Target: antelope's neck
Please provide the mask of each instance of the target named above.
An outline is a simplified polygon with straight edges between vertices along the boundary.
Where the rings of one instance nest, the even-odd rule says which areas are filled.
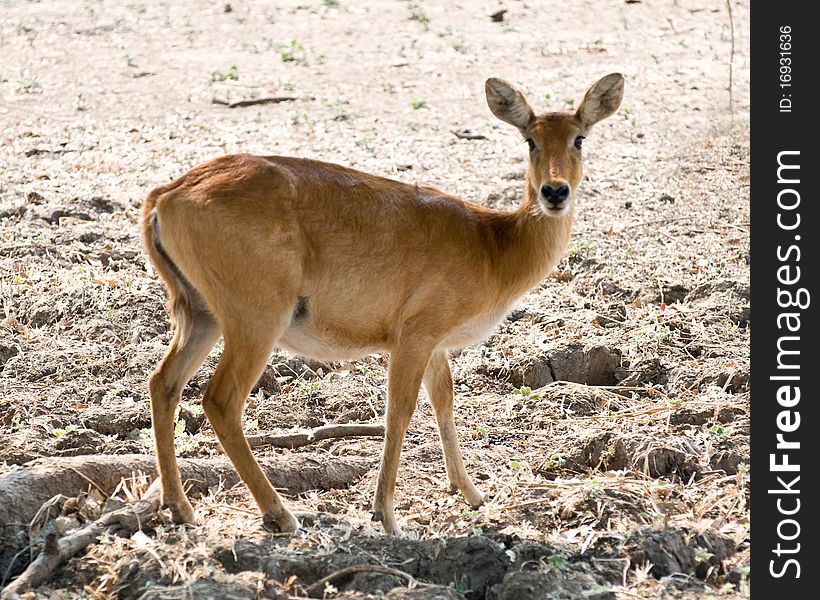
[[[543,280],[554,269],[566,250],[571,233],[574,209],[559,217],[548,217],[540,213],[528,185],[524,201],[515,212],[507,214],[509,218],[499,245],[500,264],[499,274],[501,286],[500,293],[512,300],[525,294]]]

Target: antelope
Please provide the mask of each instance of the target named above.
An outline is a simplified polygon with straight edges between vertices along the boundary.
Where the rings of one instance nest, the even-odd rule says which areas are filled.
[[[183,490],[174,449],[174,414],[182,390],[221,336],[225,347],[202,401],[205,412],[222,447],[257,503],[267,529],[290,534],[300,527],[255,460],[242,429],[240,413],[274,346],[327,362],[352,359],[376,352],[389,352],[385,437],[372,514],[388,534],[401,534],[394,511],[394,495],[401,448],[423,384],[434,409],[449,481],[475,509],[485,501],[465,470],[453,416],[454,390],[447,352],[484,340],[515,306],[516,301],[546,277],[561,258],[569,241],[582,169],[581,145],[592,125],[616,112],[623,98],[624,77],[614,72],[593,84],[575,112],[552,112],[536,116],[523,94],[503,79],[491,78],[485,84],[486,99],[493,115],[518,129],[530,147],[522,204],[512,212],[493,210],[426,187],[403,183],[317,160],[278,156],[230,155],[211,160],[149,193],[142,209],[141,231],[145,250],[167,290],[167,308],[175,327],[171,344],[149,380],[153,427],[163,500],[175,523],[194,523],[194,511]]]

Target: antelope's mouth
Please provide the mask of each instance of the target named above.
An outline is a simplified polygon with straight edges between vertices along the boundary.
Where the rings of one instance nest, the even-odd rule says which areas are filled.
[[[540,212],[547,217],[559,217],[568,213],[570,209],[570,199],[558,206],[548,203],[542,200],[538,202]]]

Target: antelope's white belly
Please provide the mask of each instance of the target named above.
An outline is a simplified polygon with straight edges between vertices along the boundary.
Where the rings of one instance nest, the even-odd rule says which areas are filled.
[[[342,332],[334,331],[322,327],[309,320],[292,323],[277,342],[277,346],[294,353],[320,360],[328,361],[351,360],[367,355],[391,350],[387,339],[360,335],[358,330]],[[468,320],[456,326],[447,333],[436,346],[442,349],[459,349],[485,340],[495,331],[499,323],[503,321],[510,310],[510,306],[506,305],[488,313]]]
[[[492,312],[470,320],[462,324],[448,334],[438,346],[448,349],[456,349],[465,347],[482,341],[488,338],[496,329],[500,322],[502,322],[510,310],[509,307],[505,306]]]
[[[291,327],[287,330],[277,343],[278,346],[293,353],[323,361],[335,361],[354,360],[370,354],[383,352],[388,349],[379,344],[360,346],[358,344],[342,343],[308,328]]]

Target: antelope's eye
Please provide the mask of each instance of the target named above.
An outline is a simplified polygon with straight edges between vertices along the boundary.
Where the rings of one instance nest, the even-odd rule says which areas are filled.
[[[525,141],[527,141],[529,148],[530,151],[534,151],[536,148],[536,146],[533,140],[529,138]]]
[[[580,150],[582,148],[583,140],[586,138],[583,136],[577,136],[574,141],[574,144],[575,148]]]

